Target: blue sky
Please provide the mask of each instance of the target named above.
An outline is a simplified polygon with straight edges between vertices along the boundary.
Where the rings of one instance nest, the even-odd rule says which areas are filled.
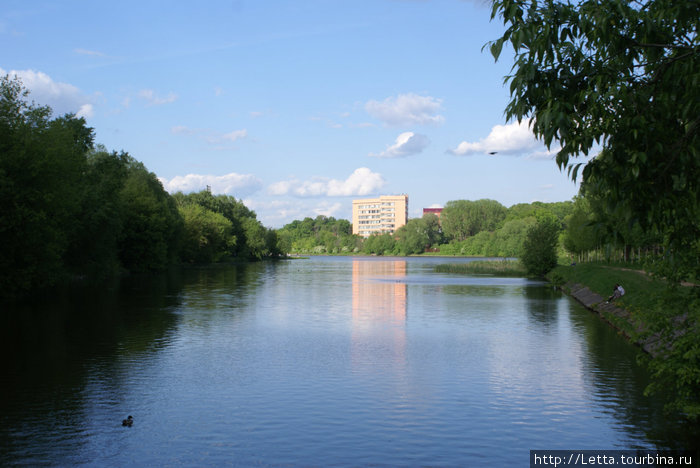
[[[210,185],[214,193],[226,193],[244,201],[267,227],[279,227],[293,220],[322,215],[351,219],[351,199],[386,194],[409,194],[409,216],[419,217],[424,207],[442,206],[449,200],[492,198],[507,206],[522,202],[571,200],[578,188],[558,169],[551,154],[531,136],[525,125],[505,121],[503,111],[510,95],[502,80],[512,65],[507,51],[497,64],[483,45],[503,32],[502,23],[490,21],[490,8],[484,1],[436,0],[258,0],[186,2],[150,1],[72,1],[52,2],[4,0],[0,15],[0,73],[18,74],[36,102],[52,106],[57,114],[77,112],[95,129],[96,141],[111,150],[125,150],[157,175],[169,191],[198,191]]]

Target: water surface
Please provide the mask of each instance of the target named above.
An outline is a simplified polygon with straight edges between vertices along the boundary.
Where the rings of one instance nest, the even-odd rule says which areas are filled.
[[[313,259],[186,269],[151,278],[130,278],[110,287],[84,288],[29,305],[4,306],[0,459],[7,464],[121,466],[183,465],[188,466],[233,465],[371,465],[388,466],[447,465],[522,466],[528,463],[530,449],[689,448],[693,437],[662,416],[661,402],[642,396],[649,377],[636,361],[639,351],[588,311],[547,284],[525,279],[459,276],[434,273],[433,264],[467,260],[320,257]],[[135,420],[133,428],[121,428],[121,420],[131,413]]]

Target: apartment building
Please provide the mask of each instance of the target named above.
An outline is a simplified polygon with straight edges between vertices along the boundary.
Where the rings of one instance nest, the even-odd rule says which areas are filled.
[[[441,215],[443,208],[423,208],[423,215],[430,214],[435,214],[438,218],[438,220],[441,216]]]
[[[382,196],[378,198],[353,200],[352,219],[353,233],[364,237],[368,237],[374,233],[392,233],[402,226],[405,225],[408,219],[408,195]]]

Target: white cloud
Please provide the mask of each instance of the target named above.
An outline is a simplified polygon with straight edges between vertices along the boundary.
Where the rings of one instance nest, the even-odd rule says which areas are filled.
[[[26,89],[30,91],[29,99],[40,105],[47,105],[51,107],[55,114],[60,115],[68,113],[74,113],[80,117],[91,117],[94,113],[92,99],[86,96],[76,87],[67,83],[57,82],[45,73],[32,70],[12,70],[8,72],[0,68],[0,77],[7,74],[11,77],[18,77]]]
[[[288,199],[263,200],[256,198],[246,198],[242,200],[246,207],[255,211],[260,221],[266,226],[279,228],[286,224],[291,222],[296,219],[302,219],[312,214],[317,215],[332,216],[340,218],[350,216],[350,205],[347,203],[336,202],[320,199]]]
[[[372,172],[369,168],[362,167],[355,170],[347,179],[343,180],[320,178],[316,178],[306,181],[301,181],[294,179],[286,181],[282,181],[272,184],[268,189],[269,193],[273,195],[292,195],[302,197],[316,197],[327,196],[331,197],[354,196],[361,196],[375,193],[386,184],[381,174]]]
[[[464,141],[459,144],[457,148],[447,151],[456,155],[482,154],[492,153],[518,155],[531,154],[535,150],[543,147],[542,143],[538,141],[532,132],[529,127],[529,118],[519,123],[515,122],[505,125],[498,125],[494,126],[488,136],[480,141],[471,143]]]
[[[313,210],[316,215],[321,215],[329,217],[336,215],[343,207],[343,204],[338,202],[334,203],[330,203],[324,202],[318,206]]]
[[[247,137],[247,132],[246,128],[241,130],[236,130],[223,135],[220,137],[224,140],[233,142],[234,141]]]
[[[365,110],[372,116],[382,121],[387,125],[395,126],[410,125],[441,124],[444,120],[444,116],[438,114],[442,106],[442,100],[427,96],[422,96],[411,93],[407,94],[401,94],[395,97],[390,97],[381,102],[372,100],[365,104]]]
[[[150,89],[143,89],[138,93],[138,97],[144,100],[150,105],[161,105],[171,103],[177,100],[177,95],[173,93],[169,93],[167,96],[163,97],[157,95],[154,90]]]
[[[545,148],[541,151],[535,151],[528,154],[527,159],[538,159],[542,160],[543,159],[550,160],[556,157],[557,153],[561,150],[561,146],[558,146],[549,150]]]
[[[420,153],[427,147],[430,142],[427,136],[410,132],[404,132],[399,135],[393,145],[388,146],[386,150],[378,154],[370,153],[369,156],[381,158],[395,158],[404,157]]]
[[[93,116],[94,114],[94,109],[92,104],[83,104],[77,112],[76,115],[78,117],[88,118]]]
[[[230,173],[220,176],[210,175],[190,174],[183,176],[177,176],[169,180],[161,178],[161,182],[166,190],[172,193],[181,191],[185,193],[204,190],[209,185],[213,193],[221,194],[234,195],[240,197],[253,193],[259,190],[262,184],[261,180],[254,176],[249,174],[244,174]]]

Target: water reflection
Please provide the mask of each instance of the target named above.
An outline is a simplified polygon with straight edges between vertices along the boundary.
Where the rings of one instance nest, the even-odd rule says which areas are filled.
[[[552,331],[557,328],[557,324],[560,314],[564,313],[567,306],[567,301],[562,301],[562,293],[549,286],[540,286],[536,287],[524,287],[525,304],[527,309],[529,322],[533,325],[541,327],[545,330]]]
[[[585,382],[589,397],[603,408],[602,413],[614,419],[620,428],[631,433],[643,433],[649,441],[660,447],[680,449],[699,446],[700,441],[699,427],[681,423],[664,412],[662,398],[650,398],[644,395],[644,390],[649,381],[648,370],[640,363],[646,358],[641,349],[624,339],[609,339],[616,332],[596,315],[576,305],[580,312],[570,316],[573,327],[584,340],[581,379]]]
[[[406,260],[377,261],[367,260],[353,260],[352,265],[352,329],[351,338],[352,348],[351,352],[353,369],[357,372],[374,373],[398,373],[405,369],[406,359],[406,333],[405,324],[407,313]]]
[[[407,286],[406,281],[406,260],[384,261],[372,261],[354,260],[352,266],[352,303],[353,323],[357,326],[377,322],[388,322],[402,324],[406,319]]]
[[[81,463],[72,459],[84,441],[84,434],[93,432],[97,426],[110,426],[122,414],[118,408],[135,374],[134,364],[148,362],[172,336],[178,319],[167,311],[177,306],[180,284],[179,273],[172,272],[165,275],[128,277],[108,285],[92,286],[77,286],[54,292],[53,296],[22,304],[4,305],[0,336],[2,371],[0,375],[0,459],[8,463],[44,464],[61,460],[66,464]],[[100,409],[95,409],[94,400],[99,402]]]

